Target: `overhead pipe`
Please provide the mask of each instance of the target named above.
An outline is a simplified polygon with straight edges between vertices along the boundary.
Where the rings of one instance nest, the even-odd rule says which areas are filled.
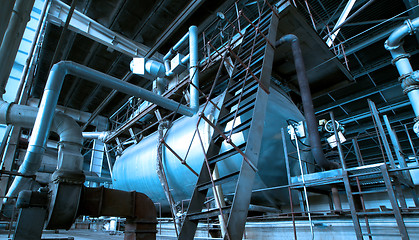
[[[314,110],[309,84],[304,63],[303,57],[300,46],[298,37],[292,34],[287,34],[276,41],[275,46],[276,48],[285,43],[290,43],[292,48],[299,87],[303,105],[305,120],[306,118],[308,137],[310,141],[311,151],[317,164],[321,167],[325,169],[333,169],[338,168],[337,164],[326,159],[322,147],[320,137],[318,131],[318,125]]]
[[[68,61],[61,61],[53,66],[50,72],[44,91],[39,110],[37,114],[33,130],[25,158],[19,170],[22,174],[29,175],[33,174],[38,169],[41,162],[49,132],[54,124],[53,122],[55,110],[64,79],[68,75],[73,75],[88,80],[133,96],[141,98],[174,111],[178,109],[179,113],[187,115],[193,115],[193,112],[188,108],[172,100],[163,97],[134,85],[97,71],[76,63]],[[24,187],[26,181],[21,178],[16,178],[8,192],[7,196],[14,196],[18,191]],[[62,167],[63,169],[76,170],[82,166],[78,163],[70,163],[59,160],[59,168]],[[77,156],[77,152],[73,143],[75,139],[71,139],[71,141],[65,141],[61,140],[63,143],[62,147],[68,148]],[[80,144],[82,144],[82,135],[80,131]],[[7,120],[7,116],[4,118]]]
[[[0,97],[5,93],[5,88],[6,84],[14,63],[15,58],[27,24],[30,19],[30,14],[32,10],[35,0],[16,0],[11,17],[0,48]]]
[[[110,133],[107,131],[103,131],[105,132],[82,132],[82,135],[84,139],[97,139],[103,142],[104,142],[109,135]]]
[[[392,62],[396,67],[400,75],[399,79],[404,93],[407,94],[415,114],[415,123],[413,129],[415,133],[419,136],[419,71],[414,71],[409,60],[410,55],[406,53],[403,47],[403,40],[405,36],[414,34],[419,26],[419,17],[412,20],[408,19],[389,36],[385,43],[385,47],[391,54],[393,59]]]

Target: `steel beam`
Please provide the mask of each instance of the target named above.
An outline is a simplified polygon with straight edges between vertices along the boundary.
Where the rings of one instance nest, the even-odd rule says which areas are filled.
[[[91,39],[117,51],[132,57],[144,57],[150,50],[150,48],[140,43],[131,40],[121,35],[116,33],[76,10],[75,10],[69,24],[68,29]],[[70,7],[61,1],[54,0],[51,5],[47,20],[51,23],[60,27],[64,26],[67,16],[69,13]],[[161,54],[156,52],[152,57],[156,60],[160,60],[164,57]]]

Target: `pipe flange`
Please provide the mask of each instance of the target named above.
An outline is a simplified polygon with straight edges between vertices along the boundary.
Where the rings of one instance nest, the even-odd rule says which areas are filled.
[[[409,73],[401,75],[398,79],[398,81],[402,83],[403,81],[410,77],[411,77],[412,73]]]
[[[402,45],[403,45],[403,42],[402,42],[398,45],[394,46],[390,46],[388,43],[388,40],[386,40],[384,44],[385,49],[389,51],[390,51],[394,50],[398,48]]]
[[[414,90],[418,90],[419,89],[419,85],[409,85],[411,86],[406,86],[408,87],[403,88],[403,93],[405,94],[409,94],[407,93]]]
[[[395,65],[395,63],[401,59],[406,58],[410,58],[410,54],[404,53],[406,54],[402,54],[393,59],[392,59],[391,63],[393,64],[391,65]]]
[[[58,170],[54,172],[51,178],[51,181],[54,183],[65,183],[78,185],[79,184],[83,184],[85,181],[85,176],[83,172],[81,171],[70,171]]]
[[[408,28],[408,32],[411,36],[412,35],[416,33],[416,30],[412,23],[410,19],[408,19],[404,22],[407,26]]]

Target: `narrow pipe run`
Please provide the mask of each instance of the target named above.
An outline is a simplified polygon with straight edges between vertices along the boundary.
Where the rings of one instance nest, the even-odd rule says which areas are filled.
[[[314,110],[308,79],[306,73],[303,57],[300,46],[298,37],[292,34],[287,34],[275,42],[275,48],[285,43],[291,43],[295,66],[303,105],[304,113],[306,120],[308,136],[310,141],[311,149],[313,155],[315,160],[318,165],[325,169],[333,169],[338,168],[337,164],[333,162],[328,161],[325,157],[322,147],[320,137],[318,131],[318,125]]]

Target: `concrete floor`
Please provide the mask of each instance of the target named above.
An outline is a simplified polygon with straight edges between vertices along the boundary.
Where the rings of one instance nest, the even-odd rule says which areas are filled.
[[[58,234],[51,232],[46,232],[42,235],[42,239],[60,239],[89,240],[98,240],[96,239],[105,240],[120,240],[124,239],[124,235],[123,234],[111,235],[107,232],[100,231],[86,230],[76,229],[78,230],[71,230],[67,231],[61,230]],[[9,239],[8,234],[4,233],[3,233],[1,234],[0,235],[0,240],[5,240]]]

